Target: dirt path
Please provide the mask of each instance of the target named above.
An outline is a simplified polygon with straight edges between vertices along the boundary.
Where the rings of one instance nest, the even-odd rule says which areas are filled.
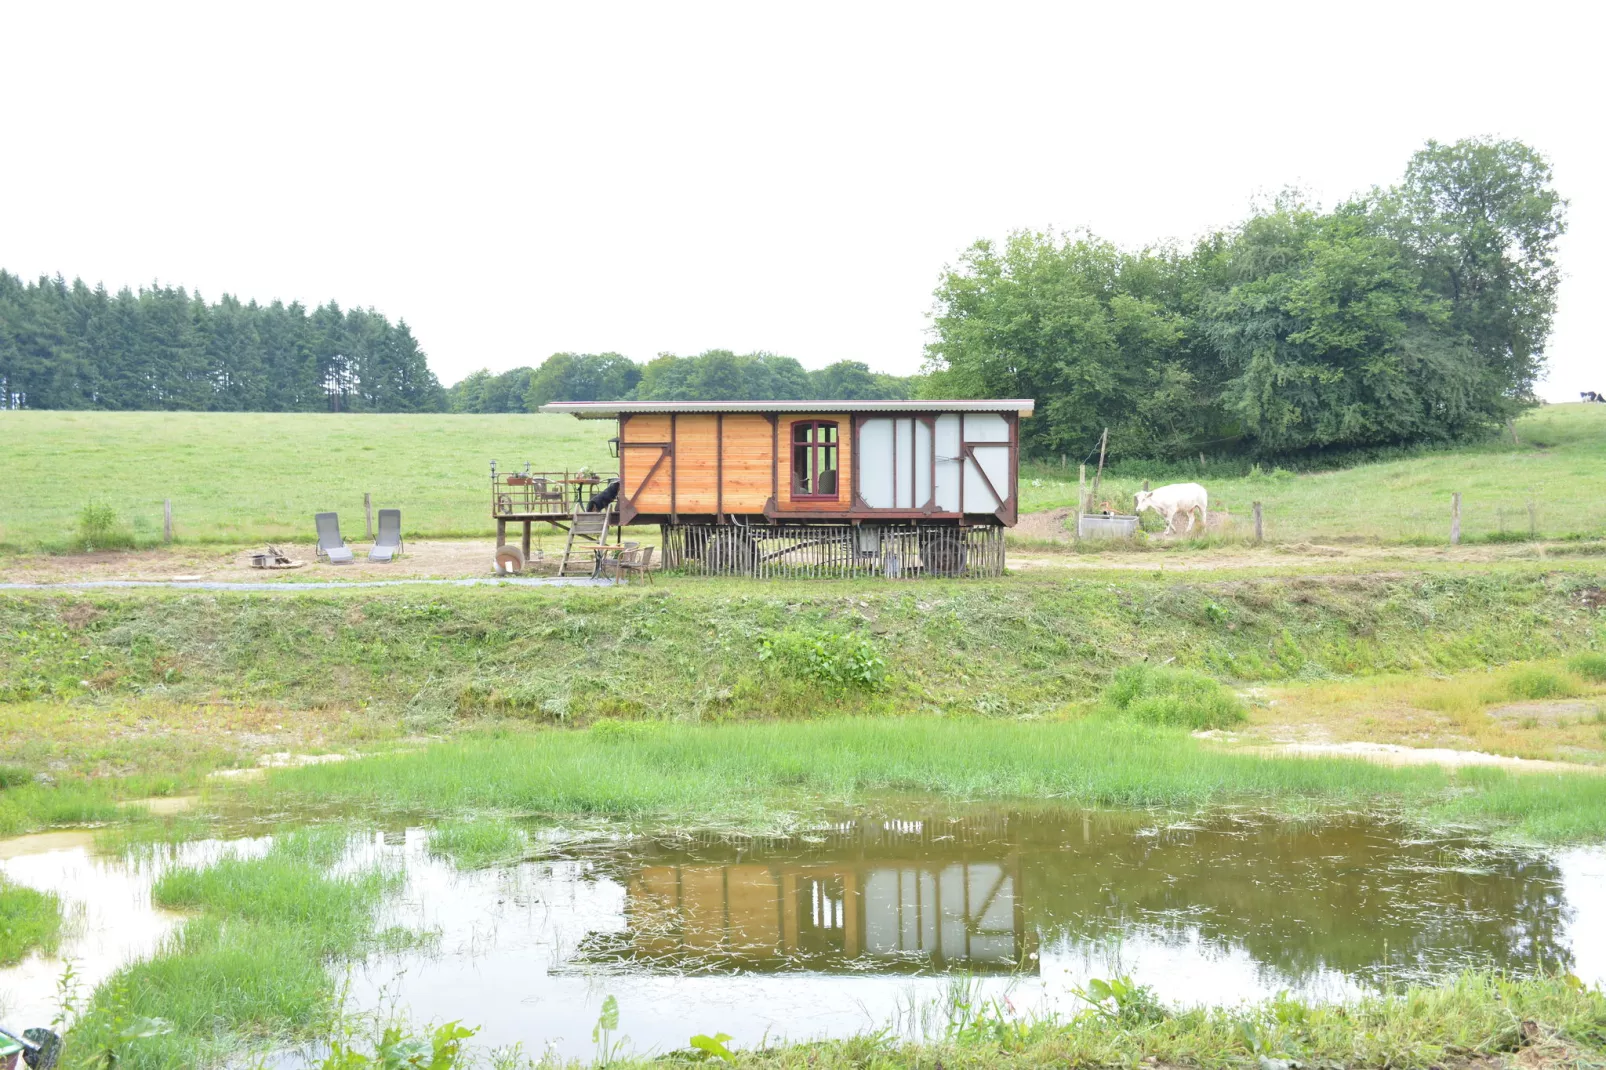
[[[41,583],[117,580],[171,582],[182,576],[185,581],[272,583],[430,579],[462,579],[492,576],[493,538],[408,540],[405,554],[389,565],[367,562],[368,544],[351,544],[356,560],[353,565],[335,566],[317,561],[312,543],[276,543],[287,556],[307,562],[303,568],[281,571],[255,569],[250,566],[250,554],[264,547],[180,546],[140,551],[109,551],[68,555],[24,554],[0,556],[0,583]],[[1380,546],[1373,544],[1320,545],[1316,544],[1195,546],[1154,544],[1140,549],[1078,551],[1062,529],[1066,509],[1024,516],[1014,535],[1038,541],[1037,545],[1009,547],[1008,567],[1024,572],[1051,570],[1112,570],[1166,572],[1301,569],[1329,567],[1381,569],[1452,563],[1491,563],[1528,560],[1577,560],[1578,543],[1481,544],[1457,547]],[[561,534],[546,534],[539,540],[526,573],[553,575],[564,544]],[[628,537],[653,543],[652,533],[631,531]],[[1041,548],[1042,541],[1061,542],[1064,548]]]
[[[1011,545],[1008,550],[1009,567],[1026,571],[1049,569],[1098,570],[1202,571],[1245,569],[1288,569],[1350,565],[1380,568],[1452,563],[1470,564],[1549,559],[1576,560],[1581,550],[1598,548],[1587,544],[1552,542],[1426,546],[1393,545],[1353,542],[1332,545],[1316,543],[1196,545],[1154,537],[1137,547],[1103,550],[1080,548],[1066,528],[1072,509],[1057,509],[1022,516],[1011,534],[1011,541],[1030,540],[1029,545]],[[1599,545],[1599,556],[1606,557],[1606,545]]]
[[[1587,773],[1602,774],[1602,767],[1579,763],[1515,757],[1471,750],[1431,747],[1410,747],[1397,744],[1352,741],[1341,743],[1292,743],[1244,748],[1244,752],[1271,757],[1350,757],[1390,766],[1436,765],[1456,769],[1474,766],[1494,767],[1516,772]]]
[[[261,544],[245,548],[193,547],[67,555],[22,555],[0,559],[0,582],[29,584],[106,581],[180,582],[286,583],[488,578],[493,576],[494,539],[407,541],[404,554],[388,565],[367,561],[367,544],[352,544],[355,564],[337,566],[317,561],[313,544],[275,543],[286,556],[307,562],[301,569],[263,570],[251,566],[251,554],[262,549]],[[531,563],[526,575],[554,575],[563,543],[549,536],[545,540],[545,554]]]

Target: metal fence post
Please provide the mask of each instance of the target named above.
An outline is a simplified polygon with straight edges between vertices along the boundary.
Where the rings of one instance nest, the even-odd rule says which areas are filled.
[[[1451,545],[1459,545],[1461,538],[1461,492],[1452,492],[1452,512],[1450,541]]]
[[[164,499],[164,543],[171,543],[173,539],[173,529],[171,499]]]
[[[370,542],[373,538],[373,517],[371,501],[371,494],[365,491],[364,501],[366,536]]]

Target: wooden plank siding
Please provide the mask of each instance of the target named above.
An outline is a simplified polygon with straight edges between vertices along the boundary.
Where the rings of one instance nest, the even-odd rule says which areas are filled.
[[[726,414],[723,419],[723,512],[754,515],[762,514],[771,492],[773,466],[771,425],[768,419],[759,414]]]
[[[890,465],[899,479],[895,490],[924,479],[932,489],[921,501],[899,506],[868,505],[861,496],[865,475],[858,470],[863,424],[874,417],[861,413],[630,413],[620,417],[621,522],[684,524],[810,520],[966,521],[977,516],[1008,526],[1015,523],[1018,509],[1019,426],[1015,413],[1002,415],[1008,430],[1000,429],[995,440],[972,441],[965,413],[957,413],[961,455],[990,491],[979,502],[976,484],[966,494],[966,474],[958,475],[958,501],[936,506],[937,468],[937,441],[936,422],[949,414],[937,408],[929,412],[900,412],[889,418],[929,429],[930,455],[912,455],[895,439],[888,457],[882,447],[873,447],[864,456],[879,472]],[[838,479],[835,497],[826,500],[793,496],[791,461],[795,425],[812,421],[834,422],[838,430]],[[1008,453],[1008,470],[985,472],[976,453],[984,448]]]
[[[715,513],[718,503],[718,444],[716,439],[717,417],[712,414],[683,414],[677,416],[674,441],[675,511],[679,513],[710,514]]]
[[[622,494],[633,502],[638,512],[668,512],[670,507],[671,467],[674,458],[668,457],[658,464],[661,450],[639,444],[652,443],[669,443],[671,416],[654,414],[632,416],[621,430],[620,470]],[[627,444],[638,444],[627,449]]]

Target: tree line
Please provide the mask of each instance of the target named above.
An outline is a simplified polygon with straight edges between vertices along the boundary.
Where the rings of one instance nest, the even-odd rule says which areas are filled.
[[[1037,400],[1037,415],[1022,425],[1023,443],[1034,455],[1083,454],[1107,426],[1113,456],[1178,458],[1203,453],[1278,456],[1452,441],[1487,433],[1532,403],[1555,307],[1555,244],[1565,229],[1565,207],[1543,157],[1521,142],[1475,139],[1426,146],[1409,160],[1402,180],[1321,210],[1292,192],[1196,242],[1125,250],[1087,233],[1016,232],[1001,242],[977,241],[940,278],[923,375],[890,377],[852,360],[809,372],[793,357],[721,350],[635,362],[618,353],[562,353],[498,375],[482,369],[444,391],[407,326],[369,310],[205,300],[178,287],[113,293],[58,278],[28,283],[0,270],[0,406],[39,408],[527,412],[551,401],[1021,397]]]
[[[374,310],[342,310],[333,302],[309,311],[302,305],[244,303],[228,294],[212,304],[178,286],[116,292],[57,277],[28,283],[0,269],[0,407],[50,409],[409,412],[442,410],[446,396],[404,320],[394,324]]]
[[[1016,232],[1001,243],[978,240],[940,280],[922,397],[1034,397],[1038,413],[1022,425],[1023,442],[1036,455],[1084,454],[1108,426],[1112,453],[1129,457],[1186,457],[1202,451],[1266,455],[1451,441],[1488,432],[1531,404],[1552,320],[1558,276],[1554,255],[1566,211],[1544,157],[1520,142],[1477,139],[1427,145],[1410,159],[1402,181],[1322,210],[1289,192],[1235,226],[1192,243],[1125,250],[1089,234]]]
[[[548,358],[538,367],[520,367],[498,375],[485,370],[474,372],[448,390],[448,404],[452,412],[531,412],[553,401],[901,399],[912,397],[919,379],[874,373],[862,362],[844,360],[810,372],[794,358],[765,353],[737,354],[728,350],[709,350],[694,356],[663,354],[641,365],[617,353],[592,354],[558,353]]]

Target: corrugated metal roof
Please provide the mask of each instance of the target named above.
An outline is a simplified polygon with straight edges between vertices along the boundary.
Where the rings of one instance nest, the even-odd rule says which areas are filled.
[[[706,413],[871,413],[1014,412],[1025,418],[1033,415],[1035,402],[1029,399],[1007,400],[911,400],[688,401],[555,402],[541,407],[539,412],[572,414],[582,419],[614,418],[624,414]]]

